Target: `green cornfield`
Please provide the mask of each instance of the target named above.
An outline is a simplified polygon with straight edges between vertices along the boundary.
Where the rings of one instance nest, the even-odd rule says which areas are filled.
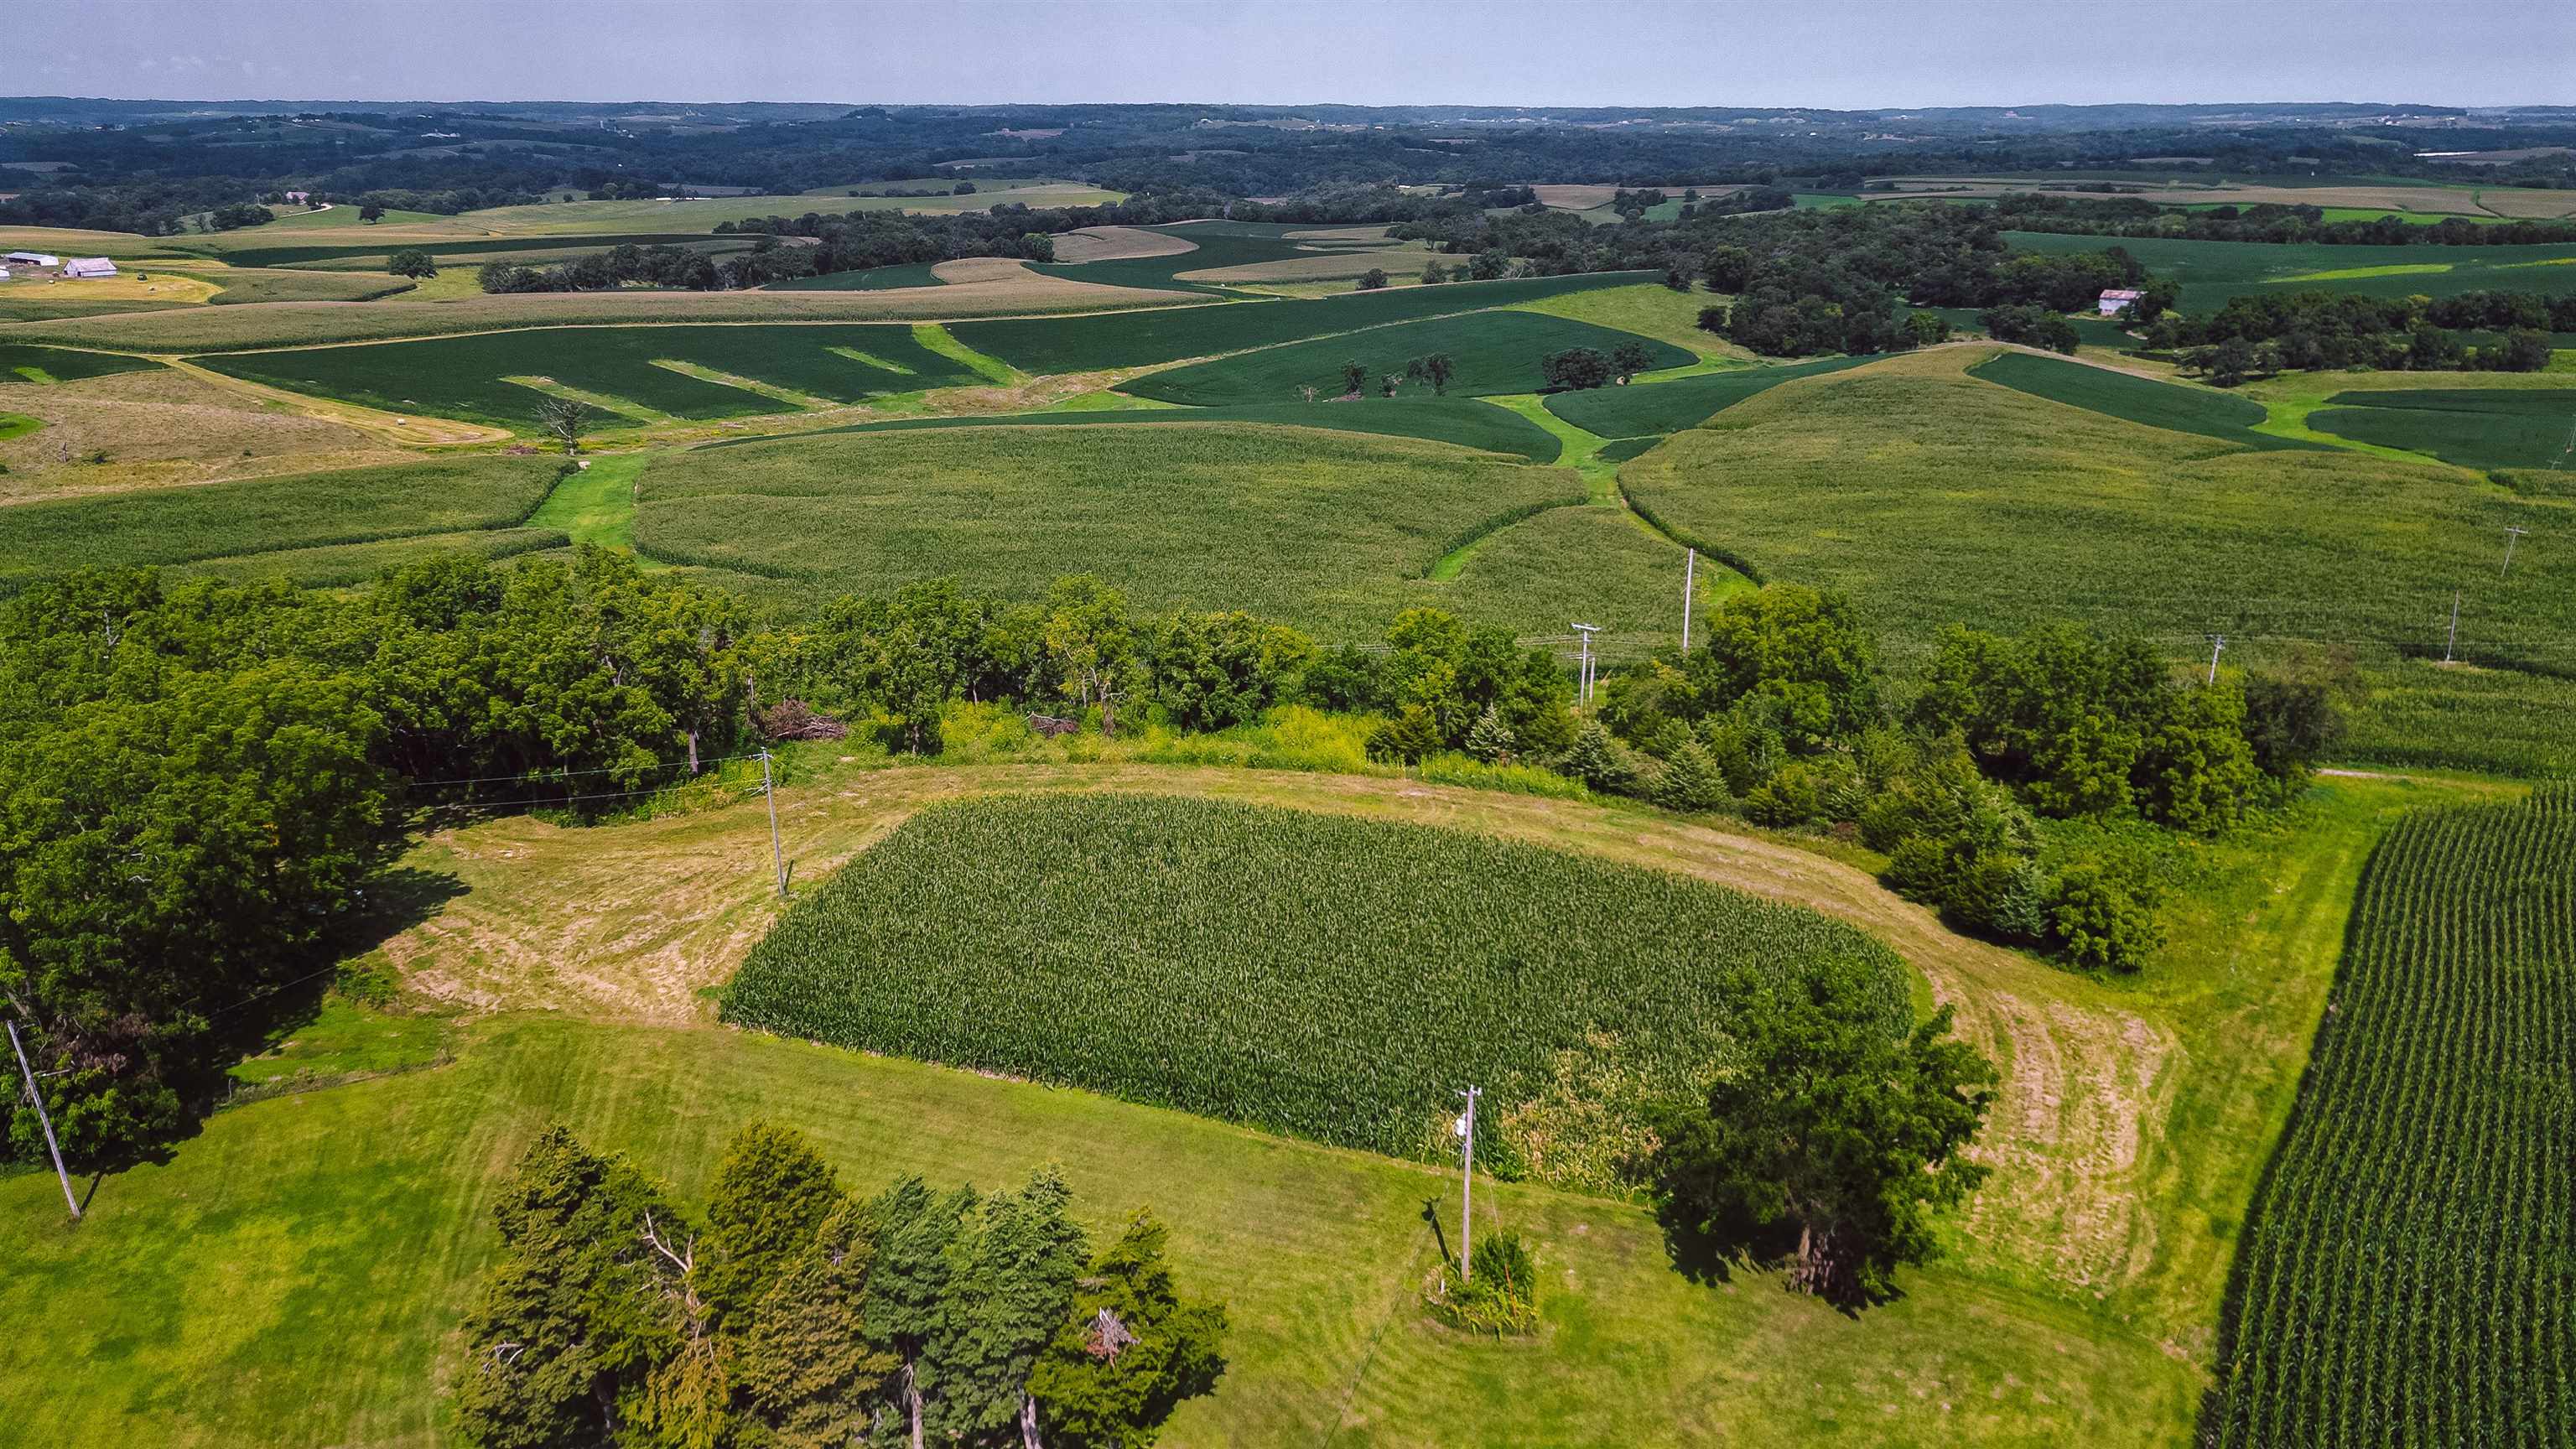
[[[2224,1386],[2206,1442],[2227,1446],[2539,1446],[2576,1444],[2576,1187],[2568,1168],[2576,1130],[2576,785],[2554,784],[2519,804],[2417,812],[2393,829],[2368,865],[2347,950],[2299,1099],[2242,1244],[2222,1354]]]
[[[990,798],[927,809],[797,904],[752,953],[725,995],[726,1020],[839,1045],[1071,1086],[1400,1158],[1446,1157],[1457,1089],[1483,1086],[1478,1160],[1506,1173],[1516,1167],[1501,1122],[1558,1078],[1564,1053],[1613,1051],[1632,1079],[1688,1082],[1724,1060],[1734,968],[1776,981],[1835,956],[1870,962],[1882,986],[1876,1009],[1892,1033],[1911,1026],[1905,964],[1883,944],[1824,916],[1679,877],[1454,831],[1196,799],[1098,795]]]

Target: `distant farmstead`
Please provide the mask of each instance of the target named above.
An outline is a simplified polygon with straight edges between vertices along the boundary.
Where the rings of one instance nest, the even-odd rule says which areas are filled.
[[[12,251],[0,257],[0,262],[13,266],[55,267],[60,265],[60,259],[56,255],[36,253],[28,251]]]
[[[2133,289],[2112,289],[2101,292],[2098,300],[2099,314],[2106,316],[2115,315],[2131,308],[2143,295],[2141,291]]]
[[[117,276],[117,269],[113,262],[103,257],[91,258],[75,258],[63,266],[62,275],[73,278],[105,278]]]
[[[288,191],[283,193],[285,201],[291,204],[306,204],[310,198],[310,193],[303,191]]]

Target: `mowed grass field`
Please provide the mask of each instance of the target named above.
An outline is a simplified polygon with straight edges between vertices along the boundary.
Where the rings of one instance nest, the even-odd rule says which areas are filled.
[[[1945,623],[2017,630],[2062,617],[2143,635],[2178,659],[2207,658],[2206,634],[2228,634],[2231,665],[2281,658],[2300,648],[2357,660],[2370,687],[2348,746],[2363,758],[2538,774],[2576,766],[2576,741],[2562,723],[2576,699],[2568,641],[2576,624],[2576,522],[2565,509],[2452,469],[2336,451],[2260,451],[2046,400],[1969,375],[1974,349],[1947,349],[1788,385],[1727,410],[1722,427],[1687,431],[1621,467],[1620,481],[1639,507],[1680,533],[1724,544],[1769,576],[1843,588],[1860,599],[1902,675]],[[2439,659],[2453,590],[2462,591],[2461,655],[2492,674],[2464,699],[2458,672],[2420,663],[2426,650]],[[2509,577],[2499,578],[2507,525],[2530,529]]]
[[[1384,374],[1403,374],[1408,360],[1446,352],[1457,367],[1448,391],[1467,396],[1534,392],[1543,384],[1541,361],[1546,355],[1573,348],[1592,348],[1607,354],[1626,344],[1643,344],[1657,367],[1684,366],[1694,356],[1668,344],[1582,322],[1509,309],[1417,321],[1267,348],[1146,376],[1121,385],[1120,392],[1187,406],[1290,401],[1309,385],[1328,398],[1341,393],[1345,363],[1356,360],[1365,368],[1364,392],[1375,393]],[[1404,389],[1428,391],[1428,383],[1406,383]]]
[[[2560,294],[2576,292],[2576,245],[2299,245],[2158,238],[2120,238],[2017,232],[2003,234],[2014,251],[2058,254],[2099,251],[2115,243],[2125,248],[2151,271],[2182,283],[2178,308],[2193,315],[2215,312],[2232,296],[2319,290],[2396,297],[2419,295],[2439,297],[2474,291],[2497,290]]]
[[[1431,604],[1522,633],[1556,635],[1580,617],[1640,643],[1678,629],[1679,547],[1658,543],[1604,510],[1618,548],[1568,557],[1530,527],[1587,497],[1577,474],[1430,442],[1293,428],[1156,422],[1129,425],[949,427],[859,432],[704,448],[659,460],[643,475],[635,543],[649,557],[730,571],[802,597],[884,592],[908,580],[953,574],[972,588],[1036,598],[1058,574],[1090,571],[1123,588],[1140,609],[1249,610],[1340,640],[1373,639],[1401,608]],[[1523,540],[1551,549],[1546,568],[1515,570],[1510,562]],[[1426,577],[1442,558],[1474,545],[1456,578]]]
[[[1640,273],[1602,273],[1561,277],[1454,283],[1305,300],[1246,302],[1080,318],[973,321],[951,329],[970,346],[1033,373],[1084,372],[1159,365],[1399,323],[1482,310],[1595,289],[1632,285],[1643,278]]]
[[[2564,491],[2576,496],[2576,387],[2557,389],[2406,389],[2339,392],[2327,399],[2328,406],[2308,415],[2309,428],[2362,442],[2425,453],[2465,467],[2492,469],[2533,469],[2568,475]]]
[[[345,582],[374,572],[365,560],[392,561],[396,555],[444,546],[507,553],[561,541],[551,535],[541,541],[520,528],[555,485],[556,462],[550,459],[477,457],[21,503],[0,510],[0,593],[75,568],[208,564],[206,571],[278,575],[310,582]],[[362,558],[348,554],[286,558],[288,552],[379,543],[402,540],[402,549],[377,549]],[[481,537],[493,529],[518,533],[510,539]]]
[[[147,359],[113,354],[0,342],[0,386],[71,381],[155,368],[160,365]]]

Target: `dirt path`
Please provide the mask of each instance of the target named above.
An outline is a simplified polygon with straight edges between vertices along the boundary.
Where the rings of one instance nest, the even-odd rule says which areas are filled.
[[[930,802],[997,790],[1130,790],[1189,794],[1468,829],[1673,871],[1838,916],[1884,939],[1925,975],[1936,998],[1956,1010],[1959,1031],[1992,1055],[2004,1080],[1980,1156],[1995,1174],[1967,1212],[1965,1237],[2012,1272],[2088,1296],[2125,1280],[2147,1262],[2153,1239],[2137,1184],[2165,1131],[2179,1049],[2170,1031],[2137,1015],[2089,981],[1946,931],[1929,912],[1884,890],[1866,873],[1791,845],[1633,810],[1425,785],[1403,779],[1133,765],[906,767],[841,773],[780,790],[780,821],[797,884],[806,889]],[[647,823],[569,830],[519,816],[433,834],[406,862],[426,878],[451,878],[462,890],[381,948],[414,992],[473,1010],[536,1008],[612,1020],[701,1023],[715,1014],[711,995],[777,918],[765,811],[740,806]]]

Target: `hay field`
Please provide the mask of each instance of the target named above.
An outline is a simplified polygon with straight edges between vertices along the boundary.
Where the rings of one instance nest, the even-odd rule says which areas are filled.
[[[154,368],[35,386],[0,386],[0,407],[44,421],[42,431],[0,443],[0,501],[185,484],[396,461],[408,456],[353,428],[257,402],[170,369]],[[106,462],[88,461],[103,451]]]
[[[448,335],[533,327],[707,323],[919,321],[982,317],[1039,316],[1182,305],[1194,300],[1162,292],[1089,284],[1033,273],[1020,263],[1005,263],[1009,271],[994,270],[969,283],[891,291],[763,291],[710,293],[636,290],[484,296],[441,302],[388,301],[363,307],[296,302],[0,326],[0,342],[56,343],[163,354],[201,353]]]
[[[1196,244],[1182,237],[1142,227],[1108,226],[1082,229],[1057,235],[1054,239],[1056,263],[1082,263],[1172,255],[1196,250]]]

